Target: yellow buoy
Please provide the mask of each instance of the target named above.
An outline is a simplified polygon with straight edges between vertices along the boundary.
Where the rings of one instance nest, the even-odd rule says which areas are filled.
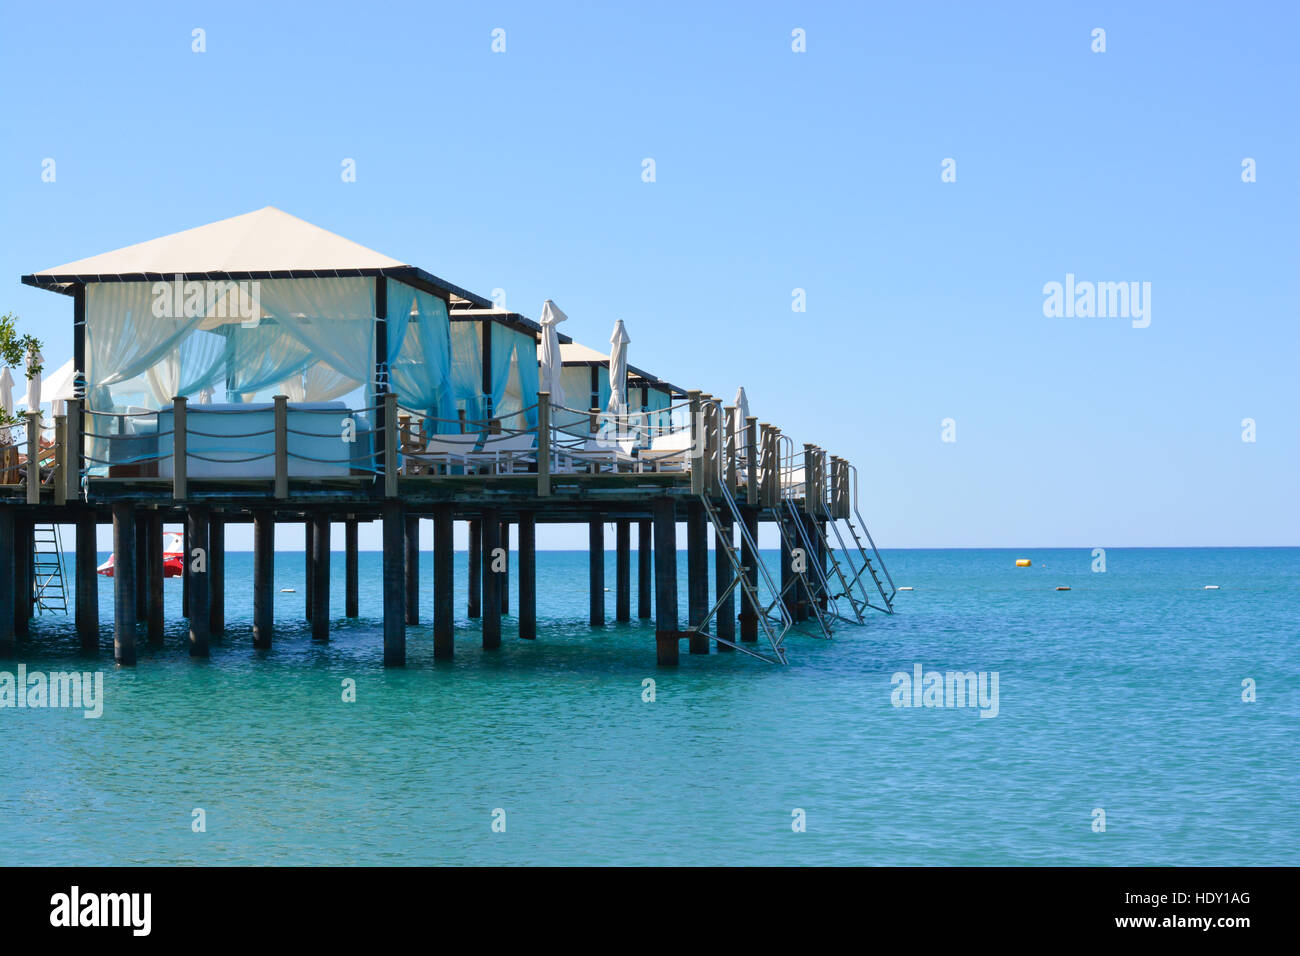
[[[1017,559],[1015,563],[1017,567],[1028,567],[1032,565],[1030,559]]]

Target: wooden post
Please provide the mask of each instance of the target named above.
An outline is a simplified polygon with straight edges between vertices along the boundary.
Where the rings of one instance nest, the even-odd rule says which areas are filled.
[[[656,628],[657,663],[661,666],[677,666],[679,658],[679,630],[677,586],[676,525],[675,504],[671,498],[656,498],[653,505],[654,547],[654,567],[656,586],[655,612]]]
[[[500,575],[501,613],[508,616],[510,604],[509,598],[510,580],[510,521],[502,520],[500,527],[500,546],[503,552],[502,569]]]
[[[114,540],[114,657],[117,664],[127,666],[136,664],[135,633],[136,629],[135,604],[135,534],[136,530],[135,517],[132,505],[127,502],[117,502],[112,505]]]
[[[760,472],[757,434],[758,430],[757,419],[751,416],[745,419],[745,450],[746,472],[746,503],[751,506],[757,506],[759,502],[759,482]]]
[[[40,505],[41,476],[40,471],[40,411],[30,411],[25,414],[26,424],[27,464],[26,481],[27,503],[31,505]]]
[[[16,616],[17,594],[14,586],[15,576],[15,532],[14,509],[0,505],[0,658],[11,658],[16,655],[17,649],[15,622]],[[26,688],[18,688],[18,692],[26,694]]]
[[[312,641],[325,642],[329,641],[330,611],[330,562],[331,526],[329,513],[316,513],[310,519],[313,525],[312,542],[312,582],[311,593],[312,615]]]
[[[688,393],[689,405],[691,445],[689,464],[690,469],[691,493],[697,496],[704,494],[706,489],[706,468],[707,462],[705,457],[706,443],[701,415],[701,391],[691,389]]]
[[[695,628],[701,624],[709,609],[708,593],[707,538],[708,521],[702,502],[690,501],[687,511],[688,585],[688,627]],[[693,633],[689,641],[689,653],[694,654],[709,654],[709,639],[705,636]]]
[[[65,477],[67,449],[67,437],[66,416],[60,415],[54,418],[55,438],[55,458],[52,478],[54,502],[56,506],[62,506],[66,504],[67,498],[67,482]]]
[[[136,622],[147,621],[148,615],[149,582],[148,563],[149,542],[151,521],[151,512],[141,508],[136,511],[136,601]]]
[[[714,632],[718,638],[733,642],[736,640],[736,621],[735,588],[723,599],[723,592],[732,584],[735,573],[723,544],[734,545],[734,531],[730,515],[724,512],[720,517],[720,523],[724,529],[720,532],[715,527],[715,597],[722,600],[715,618]],[[731,651],[735,649],[721,642],[718,646],[720,651]]]
[[[254,554],[253,631],[253,646],[257,649],[270,649],[272,644],[274,612],[274,573],[275,533],[274,512],[266,508],[259,508],[253,512]]]
[[[33,573],[34,523],[29,515],[19,514],[14,517],[15,527],[15,563],[14,580],[15,612],[13,616],[14,628],[18,637],[23,638],[29,635],[33,606]]]
[[[144,549],[146,553],[147,601],[147,639],[150,647],[163,647],[165,611],[164,594],[164,581],[165,577],[163,519],[161,512],[154,511],[149,514],[143,526],[147,536]]]
[[[219,637],[225,633],[225,527],[224,518],[219,515],[213,515],[210,520],[209,529],[208,576],[209,588],[209,634]]]
[[[78,514],[76,525],[75,589],[76,593],[76,627],[82,652],[97,653],[99,644],[97,526],[95,512],[87,510]]]
[[[419,518],[415,515],[408,514],[405,519],[404,529],[405,575],[405,620],[408,625],[419,625],[419,562],[420,558],[419,541]]]
[[[550,479],[551,436],[550,417],[550,392],[541,390],[538,394],[538,447],[537,466],[538,486],[537,493],[539,497],[549,496],[551,492]]]
[[[529,510],[519,512],[518,521],[519,574],[518,591],[519,638],[531,640],[536,638],[537,627],[536,596],[535,519],[535,513]]]
[[[738,492],[738,432],[741,427],[739,423],[739,413],[737,408],[733,406],[726,406],[724,410],[724,446],[723,463],[724,473],[721,479],[733,496]]]
[[[384,462],[384,495],[388,498],[397,497],[400,465],[397,442],[397,394],[387,391],[383,396],[385,412],[383,438],[385,451]]]
[[[404,666],[406,657],[406,640],[403,545],[405,536],[404,507],[400,499],[388,498],[382,504],[383,538],[383,570],[384,666]]]
[[[616,621],[625,622],[631,620],[630,571],[630,521],[626,519],[619,519],[616,524]]]
[[[482,645],[485,650],[499,648],[501,641],[501,630],[500,573],[493,570],[494,554],[500,546],[500,521],[498,509],[489,507],[482,510],[481,524],[482,546]]]
[[[311,516],[307,515],[304,519],[304,619],[308,622],[312,622],[314,607],[314,588],[315,582],[314,565],[315,547],[314,549],[315,525]]]
[[[434,505],[434,660],[451,660],[454,652],[454,539],[453,535],[454,523],[452,507],[449,503]]]
[[[63,463],[63,471],[66,483],[65,495],[67,500],[77,500],[80,496],[81,466],[83,442],[82,421],[83,415],[82,411],[83,401],[74,398],[66,401],[66,430],[65,453]]]
[[[273,397],[274,407],[274,497],[280,501],[289,497],[288,474],[287,396],[277,395]]]
[[[358,520],[354,517],[349,517],[345,522],[345,617],[354,619],[359,616]]]
[[[653,562],[652,523],[649,519],[639,519],[638,524],[638,619],[647,619],[651,617],[652,566]]]
[[[189,551],[184,559],[191,569],[191,584],[189,628],[190,656],[195,657],[208,657],[210,632],[209,601],[209,523],[210,514],[208,506],[192,505],[187,509],[187,521],[189,529]]]
[[[472,619],[481,617],[482,573],[482,538],[481,523],[478,519],[468,520],[468,601],[467,616]]]
[[[741,593],[740,628],[740,642],[757,642],[758,630],[757,608],[743,588]],[[742,535],[741,550],[741,561],[746,579],[752,587],[756,588],[758,554],[750,546],[747,540]],[[757,543],[759,509],[746,505],[741,507],[741,516],[750,538]]]
[[[188,460],[187,445],[187,397],[178,396],[173,398],[173,500],[184,501],[187,497],[187,464]]]
[[[605,622],[605,584],[604,523],[597,518],[589,521],[589,622],[592,627],[604,626]]]

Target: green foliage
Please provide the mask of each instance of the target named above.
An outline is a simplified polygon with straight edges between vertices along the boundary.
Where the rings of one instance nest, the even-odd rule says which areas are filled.
[[[40,352],[43,344],[31,334],[20,334],[17,327],[18,317],[11,313],[7,313],[0,317],[0,361],[6,367],[17,367],[24,366],[28,358]],[[34,364],[30,368],[26,368],[24,374],[29,378],[43,370],[41,364]],[[16,420],[0,409],[0,423],[9,423]]]

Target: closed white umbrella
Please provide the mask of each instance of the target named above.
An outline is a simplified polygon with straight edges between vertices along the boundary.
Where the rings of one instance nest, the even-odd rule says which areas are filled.
[[[26,400],[27,411],[34,411],[39,412],[41,399],[42,377],[40,373],[31,374],[31,369],[43,363],[43,355],[38,351],[33,354],[29,354],[28,361],[29,379]]]
[[[622,319],[617,319],[610,341],[613,347],[611,351],[609,363],[609,377],[611,389],[611,395],[607,408],[608,413],[620,416],[626,414],[627,404],[627,346],[630,341]]]
[[[739,387],[732,404],[738,409],[739,419],[739,427],[743,428],[746,420],[750,417],[749,404],[745,390],[743,386]]]
[[[6,415],[12,417],[14,412],[13,393],[14,380],[7,366],[0,369],[0,407]]]
[[[562,361],[556,325],[567,320],[567,316],[549,298],[544,304],[541,325],[543,330],[541,346],[541,359],[539,372],[540,390],[550,392],[550,401],[553,406],[564,406],[565,398],[562,382]]]

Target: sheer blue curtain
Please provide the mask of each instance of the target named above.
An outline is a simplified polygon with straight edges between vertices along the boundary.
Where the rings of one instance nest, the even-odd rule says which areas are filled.
[[[450,323],[450,332],[452,352],[452,390],[457,406],[464,409],[468,419],[482,419],[481,389],[482,375],[481,339],[482,323],[477,320],[462,320]]]
[[[398,395],[403,406],[432,418],[441,419],[436,430],[446,432],[458,431],[455,389],[453,382],[451,325],[446,304],[442,299],[422,291],[412,290],[413,312],[407,307],[409,318],[400,342],[394,347],[390,319],[390,375],[393,389]],[[393,301],[393,286],[403,284],[390,281],[390,308]]]

